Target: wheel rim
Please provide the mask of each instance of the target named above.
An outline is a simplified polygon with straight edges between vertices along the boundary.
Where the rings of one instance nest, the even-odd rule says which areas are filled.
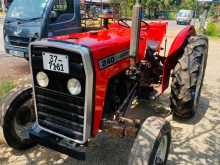
[[[201,88],[203,84],[203,80],[205,71],[205,67],[206,59],[204,54],[203,53],[202,63],[198,78],[196,86],[196,89],[194,95],[194,100],[193,107],[195,111],[198,107],[200,99],[201,89]]]
[[[30,139],[29,132],[29,131],[32,127],[34,120],[33,108],[29,105],[28,104],[29,101],[28,100],[25,104],[20,107],[15,117],[14,118],[13,122],[16,135],[21,141],[24,141]]]
[[[28,130],[30,130],[32,126],[33,123],[30,122],[24,125],[21,125],[16,122],[16,119],[14,122],[15,127],[15,131],[20,140],[23,141],[30,138],[29,135]]]
[[[167,136],[163,136],[161,139],[158,149],[156,153],[154,161],[154,165],[163,165],[165,162],[167,151],[168,144],[168,140]]]

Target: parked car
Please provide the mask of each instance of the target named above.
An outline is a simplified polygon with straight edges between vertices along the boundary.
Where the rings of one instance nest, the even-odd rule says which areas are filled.
[[[8,9],[4,25],[4,38],[5,48],[6,52],[12,55],[29,59],[28,58],[28,47],[30,42],[44,38],[67,34],[74,32],[81,32],[82,30],[80,19],[80,7],[75,7],[80,5],[80,0],[62,0],[64,1],[56,0],[13,0]]]
[[[176,20],[177,24],[181,24],[188,25],[191,23],[193,16],[193,11],[191,10],[180,10],[177,14]]]

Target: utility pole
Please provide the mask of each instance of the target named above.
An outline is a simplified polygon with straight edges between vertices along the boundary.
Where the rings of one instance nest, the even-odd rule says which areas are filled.
[[[131,36],[130,47],[130,53],[129,51],[130,58],[131,68],[135,68],[136,63],[134,62],[136,62],[136,58],[138,53],[139,47],[140,30],[141,26],[141,10],[142,12],[141,0],[136,0],[134,7],[133,5],[132,22]]]

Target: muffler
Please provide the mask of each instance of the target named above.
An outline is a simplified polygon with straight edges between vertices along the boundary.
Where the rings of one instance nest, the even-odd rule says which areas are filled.
[[[131,37],[130,46],[130,54],[129,52],[130,58],[130,69],[135,68],[136,60],[139,49],[140,29],[141,31],[141,17],[142,9],[141,0],[136,0],[136,2],[133,8],[132,21]]]

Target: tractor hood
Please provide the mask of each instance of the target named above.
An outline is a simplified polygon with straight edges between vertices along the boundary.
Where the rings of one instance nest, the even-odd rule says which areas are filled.
[[[91,51],[94,59],[101,59],[110,55],[111,55],[127,50],[129,50],[130,44],[130,37],[131,29],[118,24],[119,23],[110,24],[108,29],[102,29],[97,31],[93,31],[75,34],[70,34],[62,36],[53,37],[52,40],[54,40],[70,42],[88,47]],[[140,41],[139,51],[139,55],[144,56],[144,53],[146,49],[146,46],[147,40],[156,40],[160,42],[162,42],[164,36],[166,32],[166,28],[167,24],[166,22],[152,22],[147,25],[149,26],[144,26],[141,28]],[[159,27],[159,32],[158,30]]]
[[[124,50],[129,48],[130,36],[130,29],[128,28],[123,27],[117,24],[113,24],[111,25],[110,25],[109,29],[104,29],[96,31],[93,31],[75,34],[71,34],[62,36],[54,37],[53,39],[57,40],[61,40],[70,42],[88,47],[93,52],[97,52],[97,51],[101,52],[105,52],[103,55],[105,56],[109,54],[113,54]],[[94,54],[97,56],[97,54],[93,53]],[[101,57],[96,57],[99,58],[103,58]]]

